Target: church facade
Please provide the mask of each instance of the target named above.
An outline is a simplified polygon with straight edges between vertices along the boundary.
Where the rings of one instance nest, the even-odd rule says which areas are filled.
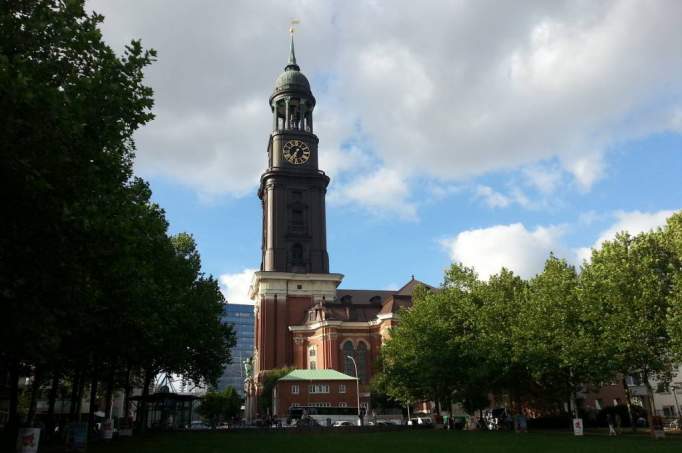
[[[254,418],[256,414],[254,399],[258,397],[263,379],[271,370],[283,368],[336,370],[351,376],[358,376],[360,383],[360,405],[369,408],[369,382],[382,344],[397,321],[397,311],[411,305],[413,290],[419,282],[413,278],[398,291],[338,289],[344,275],[329,272],[329,259],[327,254],[325,200],[329,178],[318,166],[318,139],[313,130],[313,114],[316,101],[307,79],[296,62],[292,35],[289,62],[277,79],[270,100],[272,127],[267,150],[267,168],[261,177],[258,193],[263,209],[261,269],[253,277],[249,296],[254,301],[255,345],[252,361],[252,380],[246,385],[251,401],[247,406],[248,417]]]

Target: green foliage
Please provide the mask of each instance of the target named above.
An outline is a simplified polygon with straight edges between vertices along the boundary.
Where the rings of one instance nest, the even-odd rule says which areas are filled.
[[[512,398],[518,401],[521,395],[528,392],[530,384],[530,376],[522,356],[517,353],[518,347],[517,331],[523,322],[521,318],[522,309],[526,301],[527,282],[503,267],[500,273],[492,276],[477,289],[477,298],[480,302],[476,323],[478,328],[481,346],[479,354],[484,357],[488,370],[489,381],[494,391],[507,393]]]
[[[671,288],[668,297],[668,331],[671,341],[671,353],[674,359],[678,362],[682,362],[682,212],[677,212],[668,219],[666,226],[663,230],[663,238],[665,246],[671,253],[673,258],[670,263],[670,273],[672,273]]]
[[[273,391],[279,379],[292,371],[292,368],[282,368],[278,369],[274,369],[267,372],[262,381],[260,392],[258,399],[258,407],[260,415],[272,414],[273,402]]]
[[[448,401],[455,390],[461,387],[470,378],[468,371],[479,358],[473,345],[477,342],[472,322],[477,305],[472,294],[464,284],[460,284],[459,275],[467,275],[466,282],[470,282],[471,275],[462,268],[458,267],[451,272],[451,284],[439,292],[415,292],[413,307],[401,313],[400,326],[393,331],[391,337],[382,348],[381,355],[382,376],[378,377],[376,385],[392,398],[404,403],[424,399],[433,399],[441,401]]]
[[[674,275],[669,271],[673,255],[663,244],[661,231],[656,231],[632,237],[627,234],[619,234],[614,240],[605,242],[599,250],[593,251],[591,263],[584,266],[580,281],[580,296],[591,310],[590,317],[595,326],[599,326],[599,340],[606,351],[605,357],[610,361],[609,368],[625,373],[640,371],[649,376],[663,372],[670,367],[670,344],[666,323]]]
[[[505,402],[558,408],[584,385],[597,384],[614,378],[619,374],[641,373],[648,387],[650,378],[655,376],[664,381],[669,380],[674,360],[682,360],[682,212],[669,218],[665,228],[635,236],[621,234],[593,252],[591,261],[585,263],[580,273],[565,261],[550,255],[542,272],[527,282],[504,268],[486,281],[479,281],[474,269],[456,264],[446,271],[442,289],[434,291],[415,291],[413,307],[401,313],[400,323],[382,349],[379,375],[374,378],[374,388],[399,401],[405,402],[423,400],[460,401],[469,412],[487,406],[490,392]]]
[[[221,392],[209,392],[202,397],[201,403],[198,409],[201,416],[207,419],[214,428],[218,423],[223,422],[239,415],[241,408],[242,400],[234,388],[230,386]]]
[[[602,365],[605,361],[605,354],[599,347],[596,326],[590,323],[586,315],[588,308],[577,295],[578,275],[574,267],[552,255],[547,261],[543,271],[530,281],[526,304],[522,308],[520,315],[524,322],[517,330],[517,355],[520,359],[523,355],[534,378],[543,388],[544,394],[553,395],[561,400],[577,391],[580,385],[587,382],[596,382],[610,377],[608,370],[602,375]]]
[[[201,274],[201,261],[192,236],[182,233],[171,239],[163,210],[151,200],[151,190],[146,182],[133,176],[134,132],[152,119],[153,91],[144,84],[144,69],[156,59],[154,50],[145,50],[139,41],[132,41],[119,56],[103,41],[99,27],[104,17],[86,13],[83,0],[28,0],[0,2],[0,147],[4,154],[0,172],[1,196],[5,212],[0,227],[0,304],[8,320],[0,331],[0,369],[20,369],[23,374],[79,375],[91,382],[105,379],[113,385],[122,385],[127,374],[152,376],[161,371],[183,374],[196,381],[213,381],[230,358],[229,349],[234,343],[234,332],[220,323],[224,301],[215,278]],[[11,423],[16,421],[11,407]]]

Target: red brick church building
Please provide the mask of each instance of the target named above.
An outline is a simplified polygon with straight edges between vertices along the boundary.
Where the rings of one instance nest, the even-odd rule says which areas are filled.
[[[252,376],[248,389],[247,416],[255,417],[255,403],[263,377],[271,370],[281,368],[312,369],[332,369],[354,377],[355,370],[351,356],[356,360],[360,382],[360,405],[367,406],[369,402],[369,384],[381,345],[396,322],[397,311],[411,304],[413,290],[419,282],[413,278],[398,291],[337,289],[343,278],[342,274],[329,272],[326,236],[325,194],[330,179],[318,166],[318,138],[313,131],[313,112],[316,102],[307,79],[296,62],[292,37],[289,61],[277,79],[270,99],[272,127],[267,149],[267,168],[262,176],[258,194],[263,208],[261,269],[253,277],[249,295],[255,306],[255,345]]]

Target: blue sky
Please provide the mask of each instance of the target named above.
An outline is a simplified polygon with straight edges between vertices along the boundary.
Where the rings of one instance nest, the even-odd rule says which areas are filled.
[[[219,277],[230,302],[243,302],[253,268],[259,267],[261,212],[256,190],[260,173],[265,169],[270,116],[267,98],[288,54],[287,23],[292,16],[302,20],[297,35],[297,57],[318,101],[315,116],[322,168],[332,176],[326,211],[331,272],[344,273],[344,288],[398,288],[412,276],[432,284],[439,284],[444,270],[454,259],[475,267],[484,278],[505,265],[527,278],[537,273],[550,250],[578,265],[590,250],[622,229],[636,233],[661,225],[672,211],[682,208],[682,4],[678,2],[483,2],[425,2],[416,12],[410,2],[340,4],[332,1],[234,2],[205,1],[194,4],[122,1],[90,1],[90,6],[105,15],[104,38],[117,50],[134,37],[159,51],[159,60],[147,71],[147,82],[155,89],[157,119],[138,133],[136,172],[150,181],[156,201],[165,209],[173,232],[189,231],[197,238],[205,271]]]

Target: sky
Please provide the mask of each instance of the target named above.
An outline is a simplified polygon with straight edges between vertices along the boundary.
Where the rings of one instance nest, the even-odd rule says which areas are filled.
[[[550,252],[579,266],[599,244],[623,230],[634,234],[663,225],[669,215],[682,207],[682,2],[673,0],[635,1],[402,1],[238,1],[90,0],[87,7],[104,15],[103,37],[119,54],[133,38],[158,51],[158,59],[146,72],[146,82],[154,89],[156,119],[136,133],[137,152],[135,172],[150,182],[154,199],[165,209],[172,233],[188,231],[196,238],[205,272],[218,278],[229,303],[251,303],[246,294],[254,270],[260,266],[261,208],[255,191],[265,167],[271,116],[268,98],[287,61],[289,20],[300,19],[295,36],[297,59],[316,96],[315,131],[320,140],[320,167],[332,178],[327,197],[327,230],[331,272],[344,273],[343,288],[396,290],[412,277],[437,286],[452,261],[474,267],[483,279],[506,267],[527,279],[540,272]]]

